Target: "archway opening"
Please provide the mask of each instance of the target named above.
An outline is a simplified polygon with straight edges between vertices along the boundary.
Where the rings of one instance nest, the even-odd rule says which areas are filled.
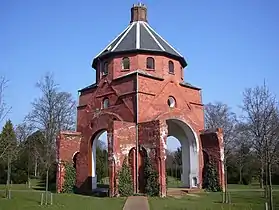
[[[167,140],[166,163],[166,170],[167,182],[167,186],[170,188],[182,187],[183,185],[181,181],[182,167],[182,157],[181,144],[179,140],[173,136],[168,135]]]
[[[140,146],[139,148],[138,157],[138,166],[136,163],[136,149],[134,146],[129,152],[129,163],[131,170],[132,180],[133,178],[134,190],[135,190],[137,180],[138,178],[138,189],[140,193],[144,193],[145,189],[146,182],[144,174],[144,170],[145,162],[146,158],[148,157],[146,149],[144,147]],[[136,176],[136,167],[138,167],[138,176]]]
[[[168,187],[177,187],[194,188],[198,187],[199,164],[198,151],[198,143],[197,138],[195,134],[191,128],[185,123],[179,120],[175,119],[167,119],[168,130],[167,147],[169,149],[167,157],[166,164],[168,179],[167,181]],[[176,181],[174,183],[171,181]]]
[[[108,148],[107,135],[107,131],[103,130],[98,133],[92,140],[92,160],[91,164],[92,168],[91,167],[92,177],[92,190],[94,190],[98,188],[108,188],[109,186],[108,162]]]
[[[72,159],[73,161],[73,166],[76,170],[77,166],[77,159],[80,152],[75,152]]]

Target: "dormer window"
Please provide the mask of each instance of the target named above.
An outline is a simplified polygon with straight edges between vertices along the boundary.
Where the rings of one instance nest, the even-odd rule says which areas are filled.
[[[102,71],[103,75],[107,75],[108,73],[108,62],[104,62]]]
[[[155,69],[155,62],[154,58],[150,57],[149,56],[146,60],[146,68],[149,69]]]
[[[106,97],[103,101],[102,107],[104,108],[102,109],[105,109],[109,107],[109,99],[107,98]]]
[[[173,61],[169,61],[168,65],[169,69],[169,72],[170,74],[174,74],[174,65]]]
[[[122,69],[125,70],[129,70],[130,68],[130,59],[128,57],[124,57],[122,60]]]

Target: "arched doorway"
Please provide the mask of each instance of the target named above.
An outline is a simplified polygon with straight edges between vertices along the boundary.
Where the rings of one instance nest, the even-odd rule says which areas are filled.
[[[172,139],[176,139],[180,142],[181,148],[181,173],[180,177],[182,183],[181,187],[192,188],[198,187],[199,166],[198,149],[198,140],[195,134],[191,128],[185,123],[184,122],[177,119],[169,119],[165,122],[167,122],[168,128],[168,137],[173,137]],[[170,138],[169,138],[167,142],[169,144],[171,144]]]
[[[81,153],[79,152],[75,152],[72,159],[73,161],[73,166],[76,170],[77,165],[77,161],[78,155]]]
[[[107,133],[106,129],[101,131],[96,134],[98,135],[93,136],[92,141],[92,154],[91,152],[92,157],[91,164],[92,184],[92,190],[96,189],[99,187],[108,187],[109,185],[108,170],[108,148],[107,137]]]
[[[140,193],[144,193],[145,189],[145,182],[144,169],[145,159],[147,156],[147,152],[145,148],[141,146],[139,147],[138,156],[138,189]],[[136,159],[136,148],[134,147],[130,150],[129,155],[129,164],[131,169],[134,186],[134,190],[136,186],[136,183],[135,185],[137,177],[136,174],[136,164],[137,166]]]

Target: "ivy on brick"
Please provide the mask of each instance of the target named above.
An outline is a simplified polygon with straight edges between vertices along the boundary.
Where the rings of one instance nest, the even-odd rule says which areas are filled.
[[[68,163],[70,162],[65,162],[64,165],[65,169],[64,184],[63,182],[62,192],[65,193],[74,193],[75,189],[76,173],[76,171],[73,165],[74,164]]]
[[[217,192],[222,190],[221,186],[220,185],[219,178],[216,167],[216,163],[215,165],[212,161],[209,161],[209,162],[205,164],[204,170],[203,183],[202,188],[206,190],[206,191],[213,192]]]

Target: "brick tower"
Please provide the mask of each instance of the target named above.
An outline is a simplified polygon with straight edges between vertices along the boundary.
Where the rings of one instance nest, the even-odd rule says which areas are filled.
[[[220,129],[209,131],[204,131],[204,114],[200,89],[184,81],[183,76],[183,70],[187,65],[185,58],[150,26],[147,20],[147,7],[141,3],[131,7],[131,19],[128,26],[94,58],[92,66],[96,71],[96,83],[80,90],[79,102],[77,118],[77,132],[61,132],[57,139],[57,157],[58,161],[57,180],[57,191],[61,191],[65,174],[63,162],[67,161],[74,162],[76,169],[76,186],[80,192],[90,192],[96,188],[95,147],[98,138],[103,131],[107,131],[109,172],[109,192],[110,196],[118,195],[118,179],[117,174],[121,167],[126,156],[131,166],[135,192],[142,192],[144,187],[143,168],[145,157],[149,157],[159,174],[160,196],[166,196],[165,162],[166,158],[166,140],[168,136],[174,136],[181,142],[182,150],[183,173],[181,177],[185,188],[201,188],[203,165],[212,157],[218,164],[219,178],[222,186],[224,182],[223,173],[223,150],[222,133]]]

